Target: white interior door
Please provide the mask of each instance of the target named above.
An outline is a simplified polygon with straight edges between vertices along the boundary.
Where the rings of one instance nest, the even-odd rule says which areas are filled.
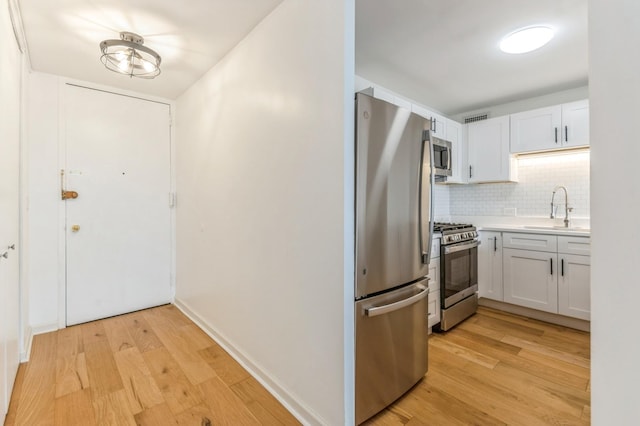
[[[129,312],[169,302],[171,297],[171,220],[169,199],[170,189],[170,106],[165,104],[65,84],[63,126],[66,145],[66,164],[63,178],[66,190],[78,192],[78,198],[65,200],[66,207],[66,323],[70,325]]]
[[[21,112],[22,57],[15,42],[6,2],[3,2],[0,12],[0,424],[4,424],[5,417],[19,362],[20,300],[19,252],[20,222],[19,214],[20,204],[20,140]]]

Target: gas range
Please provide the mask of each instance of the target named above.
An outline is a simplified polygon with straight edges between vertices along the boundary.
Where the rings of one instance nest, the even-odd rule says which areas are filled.
[[[441,321],[435,328],[436,330],[445,331],[450,329],[476,312],[478,296],[477,264],[478,248],[480,243],[476,229],[472,224],[443,223],[437,222],[434,225],[434,231],[441,233],[440,277]]]
[[[478,235],[475,227],[470,224],[460,224],[452,223],[434,222],[434,232],[438,232],[442,234],[441,240],[441,244],[444,245],[454,244],[468,241],[472,241],[476,239]]]

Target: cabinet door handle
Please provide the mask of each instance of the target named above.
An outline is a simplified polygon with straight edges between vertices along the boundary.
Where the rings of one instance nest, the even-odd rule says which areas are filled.
[[[555,138],[555,142],[557,145],[558,141],[558,128],[556,127],[554,128]]]
[[[553,258],[550,258],[550,274],[553,275]]]
[[[497,250],[497,237],[495,237],[494,240],[494,252],[498,251]]]
[[[565,142],[568,142],[568,126],[565,126]]]
[[[472,176],[472,167],[470,164],[469,169],[469,177],[471,180]]]
[[[565,277],[564,276],[564,259],[561,259],[561,276]]]

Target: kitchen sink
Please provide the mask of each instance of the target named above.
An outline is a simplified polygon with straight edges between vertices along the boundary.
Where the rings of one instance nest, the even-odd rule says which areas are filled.
[[[591,228],[579,227],[571,227],[567,228],[562,225],[548,226],[539,226],[535,225],[537,226],[523,226],[523,228],[528,229],[550,230],[559,231],[574,231],[589,232]]]

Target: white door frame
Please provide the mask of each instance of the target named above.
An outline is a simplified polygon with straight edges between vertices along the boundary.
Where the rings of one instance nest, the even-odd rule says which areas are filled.
[[[122,96],[126,96],[148,101],[169,105],[171,118],[170,129],[170,192],[174,195],[172,200],[176,200],[175,193],[176,184],[175,173],[175,102],[170,100],[130,91],[67,78],[59,78],[58,149],[58,170],[66,170],[66,154],[67,150],[66,141],[65,111],[66,89],[67,85],[75,86],[91,90],[95,90]],[[58,207],[58,329],[66,328],[66,266],[67,262],[66,255],[66,227],[65,202],[60,199]],[[170,280],[171,302],[173,303],[175,297],[176,243],[176,208],[175,201],[170,211]],[[61,175],[57,175],[58,183]],[[169,195],[167,200],[169,204]]]

